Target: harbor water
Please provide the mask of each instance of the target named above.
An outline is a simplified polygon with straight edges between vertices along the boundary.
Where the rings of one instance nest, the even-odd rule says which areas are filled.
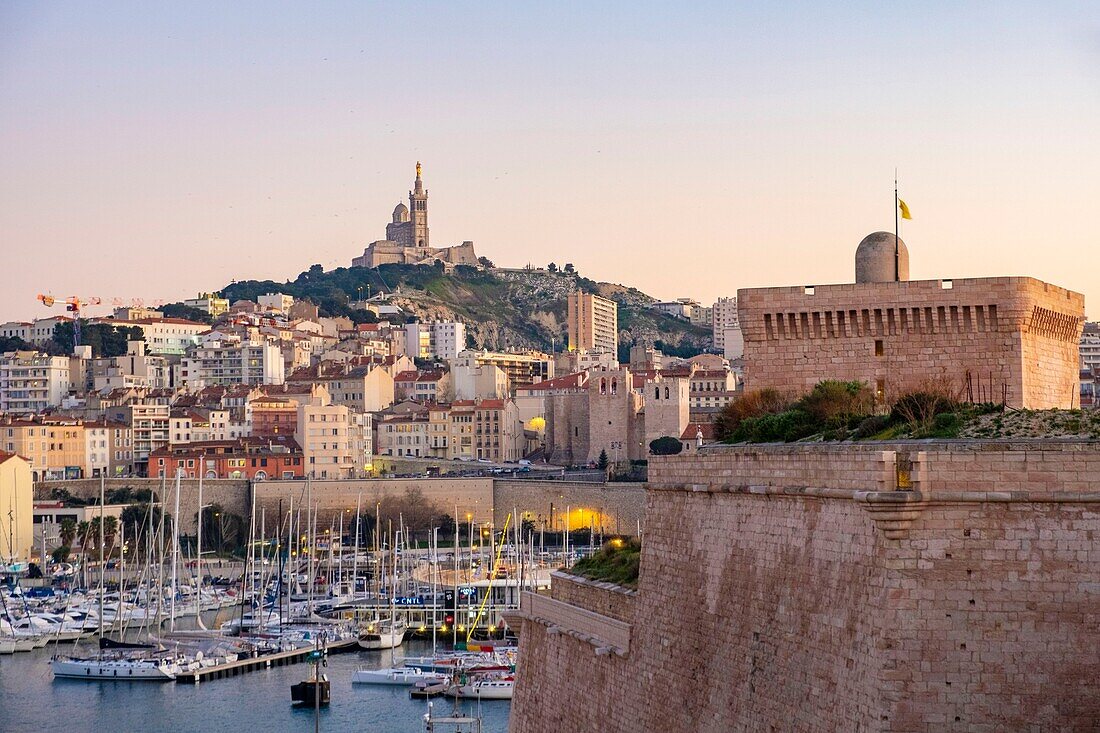
[[[248,731],[252,733],[289,733],[293,731],[313,731],[314,711],[291,706],[290,686],[308,677],[310,666],[304,663],[266,669],[198,684],[169,682],[101,682],[54,679],[48,663],[54,651],[53,644],[31,652],[0,656],[0,732],[11,733],[93,732],[98,733],[211,733],[217,731]],[[330,655],[324,672],[331,681],[331,705],[320,710],[320,731],[399,733],[423,731],[428,702],[410,699],[409,688],[351,684],[352,673],[358,668],[390,667],[390,652],[358,651]],[[484,701],[479,705],[485,733],[505,733],[508,729],[509,701]],[[407,642],[402,651],[411,656],[431,653],[431,643]],[[435,713],[450,712],[453,702],[448,698],[434,698]],[[460,701],[466,714],[478,714],[478,702],[466,700]]]

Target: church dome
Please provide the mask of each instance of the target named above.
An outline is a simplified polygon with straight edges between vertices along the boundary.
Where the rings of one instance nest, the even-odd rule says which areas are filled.
[[[393,211],[392,219],[393,223],[400,223],[409,221],[409,210],[404,203],[399,203]]]
[[[865,237],[858,245],[855,256],[855,283],[890,282],[897,280],[905,281],[909,279],[909,257],[906,244],[892,233],[886,232],[876,232]],[[895,240],[897,245],[897,277],[895,277]]]

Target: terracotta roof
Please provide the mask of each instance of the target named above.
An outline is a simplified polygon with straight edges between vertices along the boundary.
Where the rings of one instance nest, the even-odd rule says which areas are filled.
[[[522,389],[528,391],[545,391],[563,389],[574,389],[582,387],[587,380],[587,375],[584,371],[558,377],[528,385]]]
[[[680,438],[681,441],[692,441],[696,440],[699,432],[701,429],[704,441],[710,442],[715,439],[714,423],[689,423]]]

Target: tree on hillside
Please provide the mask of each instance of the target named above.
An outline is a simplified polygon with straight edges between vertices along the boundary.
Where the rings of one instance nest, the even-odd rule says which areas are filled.
[[[670,436],[663,436],[650,442],[649,447],[650,453],[654,455],[676,455],[680,453],[683,447],[681,443],[677,438]]]
[[[575,269],[573,263],[566,263],[564,267],[564,273],[569,274],[575,274]]]
[[[144,332],[141,328],[116,326],[104,323],[90,324],[81,319],[81,345],[91,345],[94,357],[112,357],[125,355],[127,351],[127,341],[144,341]],[[64,322],[56,324],[51,340],[56,350],[64,355],[72,352],[74,339],[74,328],[72,322]]]
[[[175,318],[209,324],[213,322],[212,316],[205,311],[180,303],[171,303],[161,307],[160,310],[165,318]]]
[[[558,272],[558,266],[553,262],[552,262],[548,264],[547,269],[549,272],[554,273]]]
[[[0,353],[4,353],[14,351],[25,351],[36,350],[36,346],[17,337],[0,337]]]
[[[484,256],[478,257],[478,262],[484,267],[491,269],[495,268],[495,264],[488,258]]]

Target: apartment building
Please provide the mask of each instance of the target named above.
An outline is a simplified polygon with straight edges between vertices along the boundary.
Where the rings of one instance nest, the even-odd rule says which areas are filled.
[[[410,358],[452,360],[466,347],[465,323],[437,321],[422,323],[410,323],[405,325],[405,352]]]
[[[534,383],[551,379],[554,374],[554,357],[541,352],[531,351],[518,353],[466,350],[461,352],[454,363],[468,369],[475,369],[479,367],[495,367],[504,373],[507,380],[507,391],[498,397],[514,395],[517,390]],[[485,382],[495,384],[496,380],[495,376]]]
[[[744,341],[739,320],[736,297],[723,297],[718,299],[712,307],[712,341],[715,348],[720,351],[726,359],[738,359],[744,356]]]
[[[393,404],[395,397],[395,380],[380,364],[360,365],[349,362],[323,361],[315,365],[296,370],[285,380],[289,384],[313,384],[324,386],[334,404],[344,405],[357,412],[377,412]]]
[[[128,427],[131,435],[134,471],[139,475],[147,475],[149,454],[154,450],[170,442],[170,407],[167,403],[145,402],[134,402],[107,409],[105,417],[109,421],[122,424]]]
[[[150,473],[162,477],[171,478],[179,474],[187,478],[232,479],[247,479],[257,481],[277,479],[299,479],[305,477],[304,458],[301,448],[291,436],[273,437],[248,437],[229,440],[205,441],[182,445],[162,446],[150,455]]]
[[[99,393],[121,388],[167,388],[171,386],[171,371],[167,357],[147,354],[147,344],[143,341],[128,341],[127,352],[124,356],[96,358],[90,361],[92,388]]]
[[[297,423],[294,437],[302,449],[306,475],[316,478],[347,478],[356,476],[357,465],[349,437],[350,410],[345,406],[330,404],[299,404],[297,408]]]
[[[617,304],[613,301],[592,294],[576,291],[567,297],[568,348],[572,351],[583,350],[597,350],[616,354],[618,349],[618,335]]]
[[[102,475],[113,477],[128,475],[132,472],[133,454],[132,435],[129,427],[121,423],[102,421],[84,422],[85,444],[86,448],[85,477],[98,477]]]
[[[35,414],[59,406],[70,391],[70,357],[52,356],[36,351],[14,351],[0,355],[0,412],[10,414]]]
[[[184,305],[203,311],[209,314],[212,318],[216,319],[229,311],[230,304],[227,299],[219,297],[213,293],[200,293],[196,298],[184,300]]]
[[[212,385],[257,384],[282,384],[284,380],[284,360],[279,346],[268,341],[227,339],[215,340],[194,348],[182,362],[181,379],[188,389],[196,389]]]
[[[79,420],[6,419],[0,426],[3,450],[22,456],[30,466],[34,481],[57,479],[79,479],[85,474],[86,450],[83,424]]]

